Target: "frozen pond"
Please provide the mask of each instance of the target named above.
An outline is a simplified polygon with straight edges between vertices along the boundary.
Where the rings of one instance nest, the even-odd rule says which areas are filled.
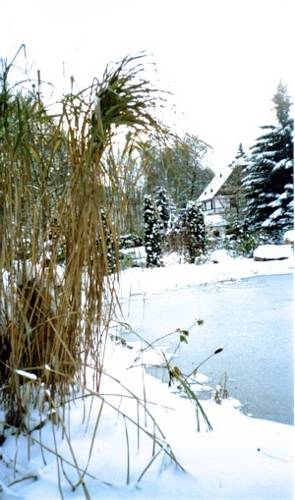
[[[261,276],[233,282],[205,285],[155,295],[130,297],[132,298],[122,306],[126,321],[141,335],[150,342],[178,328],[187,329],[198,319],[202,319],[205,323],[193,327],[190,332],[188,345],[182,344],[174,363],[180,367],[184,373],[188,373],[219,346],[224,346],[223,353],[216,355],[200,368],[200,372],[207,375],[211,386],[218,384],[226,373],[228,377],[228,388],[230,396],[238,399],[243,403],[245,412],[257,417],[290,424],[293,424],[293,340],[292,336],[293,296],[293,275],[276,275],[274,276]],[[166,340],[171,351],[177,344],[177,335]],[[127,335],[130,340],[133,336]]]

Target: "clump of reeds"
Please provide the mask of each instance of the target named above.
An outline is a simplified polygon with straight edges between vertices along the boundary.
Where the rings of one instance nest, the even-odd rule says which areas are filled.
[[[31,377],[32,405],[41,383],[49,391],[51,399],[62,402],[73,386],[86,376],[85,367],[90,364],[96,368],[97,377],[95,390],[99,391],[108,321],[111,317],[114,300],[113,274],[118,268],[118,251],[117,238],[125,202],[112,171],[108,164],[114,142],[118,143],[118,133],[123,132],[125,152],[138,147],[147,135],[166,133],[154,116],[157,94],[147,81],[141,78],[142,66],[141,59],[129,57],[113,67],[107,68],[101,81],[96,81],[84,92],[70,93],[61,100],[59,112],[51,116],[42,99],[40,73],[35,86],[10,86],[9,75],[11,64],[4,63],[0,79],[0,265],[1,269],[0,290],[1,313],[0,324],[0,401],[7,413],[7,419],[15,425],[21,422],[24,409],[22,388],[26,382],[25,372]],[[103,307],[105,294],[108,294],[108,308]]]

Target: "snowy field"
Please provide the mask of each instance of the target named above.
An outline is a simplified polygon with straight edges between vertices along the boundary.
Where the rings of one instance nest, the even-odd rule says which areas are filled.
[[[29,439],[21,435],[7,437],[0,449],[0,498],[46,499],[122,499],[204,499],[213,500],[219,498],[236,500],[293,499],[294,445],[294,426],[247,417],[239,411],[239,402],[232,399],[202,401],[202,406],[213,429],[209,431],[206,423],[199,411],[201,431],[197,433],[197,418],[195,402],[173,394],[175,383],[171,388],[145,373],[142,364],[159,362],[159,354],[151,349],[141,353],[141,344],[132,349],[109,342],[107,346],[103,380],[99,395],[86,390],[87,398],[77,399],[63,412],[59,412],[59,425],[55,427],[49,419],[42,428],[32,431]],[[133,268],[122,272],[118,290],[119,297],[126,302],[138,294],[143,297],[168,291],[183,290],[204,283],[214,283],[259,275],[288,274],[293,272],[293,262],[291,258],[283,260],[257,261],[250,259],[233,259],[221,252],[211,257],[211,262],[200,265],[182,264],[175,262],[175,256],[170,256],[164,268],[154,269]],[[33,429],[39,421],[36,413],[28,424]],[[199,374],[198,383],[207,382]]]

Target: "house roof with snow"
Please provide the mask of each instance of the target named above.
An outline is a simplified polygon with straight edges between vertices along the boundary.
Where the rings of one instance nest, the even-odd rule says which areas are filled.
[[[235,167],[235,163],[232,164],[226,167],[221,171],[217,173],[210,183],[208,185],[203,191],[199,197],[197,201],[198,202],[202,202],[210,200],[216,195],[227,180],[229,178]]]

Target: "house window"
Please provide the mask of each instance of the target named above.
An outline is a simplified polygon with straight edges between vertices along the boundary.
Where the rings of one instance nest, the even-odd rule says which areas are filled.
[[[206,210],[211,210],[213,207],[213,202],[212,200],[208,200],[207,202],[206,200]]]

